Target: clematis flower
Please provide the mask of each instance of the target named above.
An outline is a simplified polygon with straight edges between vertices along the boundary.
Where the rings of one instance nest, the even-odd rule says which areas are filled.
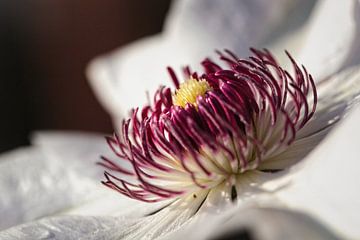
[[[120,161],[125,159],[132,167],[125,169],[119,161],[111,161],[105,156],[100,164],[112,172],[119,173],[124,177],[120,177],[105,171],[106,180],[105,185],[131,198],[147,202],[154,202],[175,197],[191,195],[195,198],[200,195],[202,203],[212,189],[222,185],[225,189],[219,193],[235,201],[241,189],[236,181],[244,181],[243,176],[259,172],[274,172],[286,168],[292,161],[283,157],[292,143],[296,143],[305,136],[297,137],[315,112],[317,97],[314,81],[305,68],[301,69],[292,57],[288,54],[296,75],[291,75],[280,67],[270,52],[252,49],[254,55],[248,59],[241,59],[227,49],[225,54],[219,52],[220,58],[230,66],[225,70],[209,59],[203,60],[204,74],[192,73],[189,68],[185,69],[186,82],[180,83],[172,68],[168,68],[176,89],[174,94],[169,87],[161,87],[156,91],[153,104],[132,110],[132,116],[122,123],[122,134],[107,138],[108,144]],[[316,131],[304,137],[309,138],[320,133]],[[134,177],[130,182],[127,176]]]
[[[294,77],[292,69],[287,63],[293,64],[281,51],[288,49],[299,63],[303,63],[314,78],[317,95],[316,111],[301,129],[296,129],[294,141],[289,144],[279,144],[285,148],[281,161],[272,161],[262,156],[256,169],[245,171],[236,178],[236,198],[231,196],[233,183],[215,186],[210,189],[210,185],[198,186],[199,178],[187,178],[190,185],[198,189],[196,197],[183,193],[156,203],[149,203],[128,198],[98,184],[103,170],[93,164],[101,152],[123,170],[134,169],[130,162],[118,158],[99,135],[75,133],[43,133],[35,135],[32,140],[33,146],[5,154],[0,157],[0,238],[5,239],[39,239],[46,238],[69,239],[181,239],[184,235],[191,239],[217,239],[234,230],[241,236],[253,236],[257,239],[275,239],[287,233],[288,239],[305,239],[338,239],[333,235],[357,240],[360,236],[359,222],[360,200],[358,189],[359,150],[356,138],[360,133],[358,123],[360,116],[356,103],[360,92],[359,52],[359,0],[344,0],[341,4],[332,0],[311,1],[261,0],[252,1],[178,0],[172,7],[162,34],[144,39],[94,60],[88,70],[90,82],[99,100],[112,116],[115,128],[122,132],[121,120],[130,106],[143,106],[146,100],[145,91],[154,92],[166,77],[165,66],[170,65],[178,69],[185,64],[189,64],[197,70],[200,59],[214,49],[227,47],[240,56],[248,56],[248,46],[267,46],[276,57],[280,65]],[[115,173],[113,169],[111,173],[118,178],[137,184],[137,177]],[[195,163],[185,172],[187,177],[197,170],[206,175]],[[118,154],[120,140],[115,136],[109,142]],[[307,103],[311,112],[313,101],[313,91],[308,91]],[[146,177],[145,181],[160,184],[159,179],[155,181]],[[282,115],[277,113],[277,123],[281,123]],[[148,173],[147,167],[139,164],[140,169]],[[197,114],[201,107],[192,105]],[[272,76],[278,76],[271,66]],[[257,147],[255,140],[250,138],[253,146]],[[292,100],[288,94],[286,104]],[[217,90],[209,83],[211,91]],[[220,119],[226,118],[227,114],[222,114]],[[260,171],[270,169],[283,171]],[[306,116],[301,111],[299,118]],[[289,85],[290,91],[294,93],[294,89]]]

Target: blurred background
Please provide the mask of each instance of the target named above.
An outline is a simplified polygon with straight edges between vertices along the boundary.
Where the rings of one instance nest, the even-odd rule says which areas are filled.
[[[112,131],[110,118],[101,107],[95,98],[86,80],[84,71],[88,62],[97,55],[103,53],[147,35],[151,35],[161,31],[165,16],[170,4],[169,0],[146,1],[142,0],[129,1],[125,0],[109,0],[105,1],[95,0],[1,0],[0,5],[0,121],[0,152],[6,151],[19,146],[28,144],[30,133],[37,130],[77,130],[103,132],[107,133]]]

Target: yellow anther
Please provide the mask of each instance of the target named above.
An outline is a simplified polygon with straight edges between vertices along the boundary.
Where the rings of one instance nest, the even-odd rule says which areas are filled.
[[[212,89],[209,84],[205,79],[200,79],[198,80],[191,78],[186,81],[180,84],[180,85],[179,89],[177,89],[173,97],[173,104],[184,108],[185,107],[187,103],[191,104],[196,107],[197,107],[196,98],[199,96],[204,96],[206,92]]]

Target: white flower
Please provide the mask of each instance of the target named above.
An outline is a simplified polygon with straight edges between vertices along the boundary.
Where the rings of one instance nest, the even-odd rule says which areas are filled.
[[[360,214],[360,197],[357,191],[360,150],[357,146],[357,138],[360,134],[360,129],[357,123],[360,119],[360,111],[355,108],[347,119],[341,120],[355,103],[360,92],[360,78],[359,61],[360,41],[359,2],[355,0],[346,0],[340,3],[334,0],[318,1],[309,19],[290,33],[285,20],[302,7],[305,1],[260,0],[249,3],[237,1],[192,1],[186,0],[177,2],[170,16],[163,34],[149,38],[94,61],[89,70],[91,82],[99,98],[112,115],[115,125],[122,122],[118,120],[129,107],[140,105],[145,101],[145,97],[132,94],[152,90],[166,78],[163,74],[166,65],[176,67],[188,63],[192,65],[214,48],[225,47],[233,49],[241,56],[247,56],[246,50],[250,44],[256,46],[268,43],[272,51],[279,52],[285,48],[296,54],[295,58],[306,66],[318,82],[319,102],[317,112],[296,141],[283,156],[284,160],[304,158],[291,169],[275,173],[252,172],[243,176],[237,191],[237,204],[231,203],[229,196],[222,196],[224,186],[219,186],[205,199],[200,197],[180,200],[154,214],[149,214],[163,207],[162,203],[150,205],[127,199],[109,191],[98,184],[102,170],[91,165],[97,160],[99,153],[106,154],[107,149],[101,137],[93,135],[58,133],[42,134],[34,138],[33,147],[21,149],[1,156],[0,165],[0,230],[42,217],[43,219],[0,231],[0,239],[48,238],[69,239],[102,239],[126,238],[131,239],[166,237],[171,240],[181,235],[191,233],[192,239],[206,239],[216,233],[214,228],[226,219],[239,217],[249,207],[277,207],[303,211],[315,217],[328,226],[337,234],[349,238],[360,238]],[[336,128],[319,144],[336,122]],[[71,216],[67,215],[89,215],[93,216]],[[54,217],[45,216],[66,215]]]

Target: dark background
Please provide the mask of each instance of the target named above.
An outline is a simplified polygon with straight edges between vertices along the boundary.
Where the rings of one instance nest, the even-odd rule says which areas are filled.
[[[101,107],[95,98],[83,73],[88,61],[97,55],[108,51],[142,37],[161,31],[164,18],[171,1],[161,0],[152,1],[140,0],[85,0],[0,0],[0,134],[0,152],[14,148],[20,145],[28,144],[29,133],[38,130],[50,129],[55,130],[78,130],[104,132],[112,132],[110,118]]]

